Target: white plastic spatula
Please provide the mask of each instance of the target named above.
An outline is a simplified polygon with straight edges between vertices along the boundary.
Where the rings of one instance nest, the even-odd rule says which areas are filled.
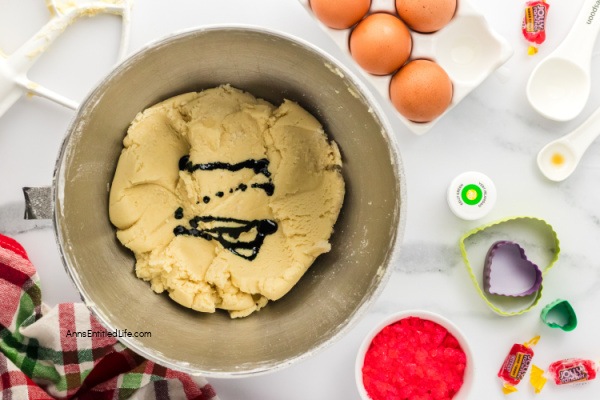
[[[600,108],[592,114],[592,116],[576,129],[570,133],[546,145],[538,154],[537,160],[538,166],[543,174],[549,179],[555,181],[561,181],[569,177],[575,170],[581,158],[587,149],[591,144],[600,134]]]
[[[69,108],[76,109],[77,103],[43,87],[29,80],[26,75],[28,71],[38,59],[64,30],[77,19],[85,16],[90,17],[98,14],[107,13],[121,15],[123,20],[119,58],[122,59],[126,53],[129,35],[131,0],[105,0],[88,2],[64,0],[51,0],[46,2],[53,18],[35,35],[12,54],[7,56],[0,52],[0,117],[23,95],[28,93],[47,98]]]
[[[546,118],[558,121],[567,121],[576,117],[583,109],[588,99],[590,92],[590,78],[591,60],[595,42],[600,30],[600,0],[585,0],[581,10],[570,32],[561,44],[534,69],[529,79],[526,90],[528,99],[533,108]]]

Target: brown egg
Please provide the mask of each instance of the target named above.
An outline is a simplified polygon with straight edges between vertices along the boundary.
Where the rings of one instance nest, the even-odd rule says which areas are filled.
[[[453,88],[449,76],[437,63],[427,60],[415,60],[408,63],[393,76],[390,85],[390,98],[395,108],[405,117],[414,122],[429,122],[440,116],[447,109],[451,102],[453,93]]]
[[[310,0],[310,6],[317,18],[323,23],[329,27],[336,29],[345,29],[351,27],[363,18],[367,13],[371,4],[371,0]]]
[[[457,4],[457,0],[396,0],[396,10],[403,21],[412,29],[416,31],[425,33],[434,32],[444,27],[453,18]]]
[[[376,13],[368,16],[359,23],[351,32],[349,44],[351,54],[355,61],[366,71],[375,75],[384,75],[391,74],[405,63],[410,55],[412,47],[412,40],[409,30],[401,20],[391,14],[383,13]]]

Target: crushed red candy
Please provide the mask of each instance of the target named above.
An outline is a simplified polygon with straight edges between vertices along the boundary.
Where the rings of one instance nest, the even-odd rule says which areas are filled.
[[[384,328],[374,337],[366,353],[362,371],[364,387],[372,400],[435,400],[452,399],[463,384],[466,362],[466,356],[455,337],[442,326],[434,322],[416,317],[407,317]]]

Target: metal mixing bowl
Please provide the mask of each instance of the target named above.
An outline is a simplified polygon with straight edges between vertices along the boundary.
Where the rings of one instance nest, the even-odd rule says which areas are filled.
[[[313,353],[338,339],[360,315],[382,287],[391,273],[390,262],[403,228],[404,202],[404,177],[389,125],[365,87],[345,68],[325,53],[298,39],[260,28],[237,26],[204,28],[174,35],[146,47],[117,67],[84,101],[70,127],[58,159],[54,180],[54,220],[58,243],[68,272],[92,312],[109,329],[151,332],[151,338],[121,337],[121,341],[141,355],[165,366],[187,372],[216,377],[244,376],[278,369]],[[286,296],[247,318],[232,320],[226,313],[202,314],[178,305],[165,294],[154,294],[147,283],[134,277],[134,255],[118,242],[108,216],[108,193],[128,125],[139,111],[176,94],[213,87],[225,82],[279,105],[286,98],[297,102],[320,120],[329,136],[339,144],[344,162],[343,170],[347,191],[340,217],[335,226],[331,252],[319,257],[302,279]]]

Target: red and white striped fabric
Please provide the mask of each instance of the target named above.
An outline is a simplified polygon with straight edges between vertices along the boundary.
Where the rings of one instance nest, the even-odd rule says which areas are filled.
[[[105,330],[82,303],[62,303],[49,310],[43,305],[38,276],[23,247],[13,239],[0,235],[0,400],[49,399],[146,399],[173,399],[218,400],[215,392],[204,378],[192,376],[168,369],[145,359],[120,344],[115,338],[99,335],[83,337],[71,333],[91,330],[97,332]]]

